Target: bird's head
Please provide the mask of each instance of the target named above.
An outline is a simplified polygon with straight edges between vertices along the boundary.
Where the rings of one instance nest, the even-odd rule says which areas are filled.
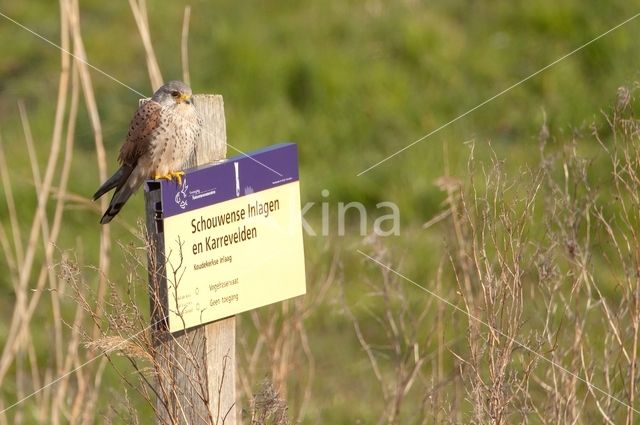
[[[153,95],[152,100],[164,105],[173,105],[182,103],[191,104],[192,102],[192,92],[191,88],[181,81],[169,81],[158,89]]]

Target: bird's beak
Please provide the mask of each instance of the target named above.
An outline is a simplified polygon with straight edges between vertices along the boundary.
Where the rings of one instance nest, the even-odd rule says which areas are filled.
[[[192,102],[192,95],[183,93],[183,94],[180,95],[179,100],[182,102],[189,104]]]

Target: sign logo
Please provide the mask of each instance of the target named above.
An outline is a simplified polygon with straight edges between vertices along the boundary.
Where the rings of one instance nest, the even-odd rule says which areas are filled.
[[[182,187],[170,182],[161,182],[163,227],[167,281],[167,306],[169,330],[175,332],[300,295],[306,292],[297,149],[295,144],[278,144],[216,164],[191,170],[183,179]]]
[[[184,177],[182,186],[180,190],[176,194],[174,199],[176,204],[183,210],[187,207],[188,203],[188,197],[187,192],[188,186],[186,177],[185,179]]]

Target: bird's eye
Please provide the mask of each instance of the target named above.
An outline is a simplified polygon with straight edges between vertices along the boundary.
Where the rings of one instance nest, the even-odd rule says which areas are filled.
[[[174,97],[178,97],[180,96],[180,92],[179,91],[175,91],[175,90],[171,92],[171,95]]]

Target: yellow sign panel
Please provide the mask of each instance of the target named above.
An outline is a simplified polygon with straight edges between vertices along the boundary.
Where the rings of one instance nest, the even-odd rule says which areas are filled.
[[[301,227],[299,185],[298,181],[167,218],[164,222],[169,327],[171,332],[178,331],[306,293],[303,245]]]
[[[303,294],[306,290],[299,187],[296,156],[295,169],[288,178],[256,176],[264,171],[255,164],[240,160],[211,167],[221,174],[226,168],[236,175],[231,177],[231,189],[223,185],[211,188],[210,180],[203,175],[187,174],[183,187],[163,194],[163,203],[176,211],[185,210],[171,215],[169,208],[163,222],[167,285],[167,299],[169,330],[175,332]],[[295,155],[295,145],[285,145],[284,149],[291,156]],[[213,205],[196,207],[207,200],[202,197],[211,197]],[[267,154],[275,157],[279,153],[276,148]],[[244,180],[255,186],[241,186]],[[265,154],[260,160],[265,161],[269,158]],[[261,183],[260,191],[252,192]],[[201,174],[208,170],[197,170]]]

